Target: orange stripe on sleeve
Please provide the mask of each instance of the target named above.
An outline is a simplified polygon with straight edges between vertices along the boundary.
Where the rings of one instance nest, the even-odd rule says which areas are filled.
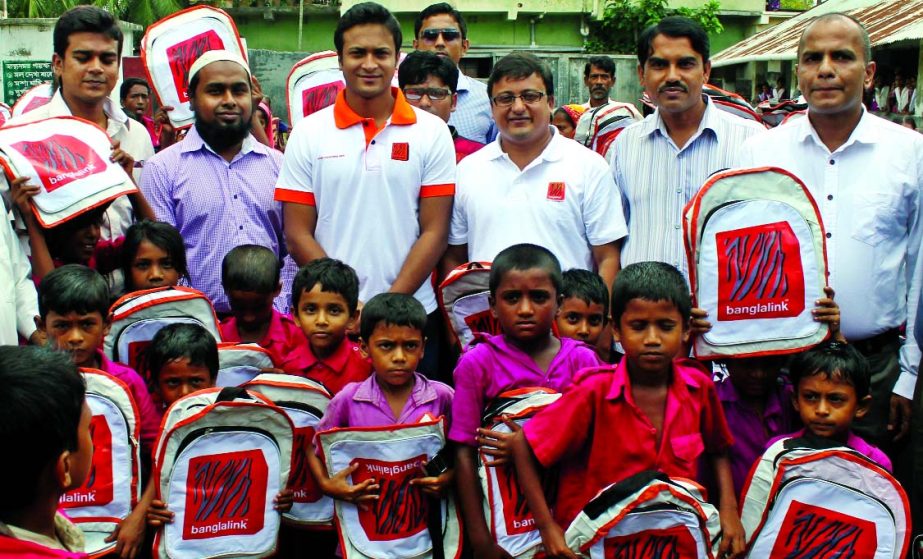
[[[448,184],[426,185],[421,186],[420,193],[420,198],[448,196],[453,196],[455,192],[455,183],[450,183]]]
[[[314,194],[309,192],[297,191],[279,188],[277,188],[274,193],[274,198],[276,201],[296,203],[305,205],[316,206]]]

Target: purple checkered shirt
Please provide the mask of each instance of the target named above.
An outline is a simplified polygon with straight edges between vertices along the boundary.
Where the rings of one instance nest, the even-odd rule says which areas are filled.
[[[192,126],[183,141],[162,151],[147,161],[141,183],[141,189],[159,219],[172,224],[180,231],[185,243],[191,286],[205,293],[213,303],[216,311],[224,313],[230,310],[221,283],[221,266],[224,256],[234,247],[246,244],[264,245],[278,254],[285,254],[281,203],[273,201],[274,187],[282,162],[282,154],[256,141],[252,135],[245,139],[242,149],[229,163],[210,149]]]

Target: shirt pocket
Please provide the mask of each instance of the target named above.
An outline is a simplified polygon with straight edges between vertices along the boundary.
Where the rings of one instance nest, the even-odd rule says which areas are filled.
[[[705,449],[703,440],[700,433],[695,433],[687,435],[675,437],[670,440],[673,454],[678,463],[689,466],[696,463],[696,461]]]
[[[853,199],[853,206],[851,230],[852,238],[871,246],[877,246],[884,240],[898,236],[901,228],[901,213],[900,206],[901,198],[899,192],[881,187],[867,186],[855,192]]]

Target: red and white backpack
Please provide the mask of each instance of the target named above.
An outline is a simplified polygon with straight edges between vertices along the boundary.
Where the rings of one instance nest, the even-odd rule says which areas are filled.
[[[317,426],[324,414],[332,396],[321,384],[306,378],[286,374],[262,373],[244,386],[247,390],[263,394],[288,415],[294,426],[293,461],[289,487],[294,491],[294,503],[291,511],[282,515],[286,523],[298,526],[331,526],[334,518],[334,504],[331,498],[324,495],[311,472],[306,459],[308,453],[313,451],[313,443]]]
[[[273,369],[275,365],[270,352],[257,344],[251,343],[223,342],[218,344],[219,369],[215,385],[219,387],[234,386],[241,386],[256,378],[265,369]]]
[[[644,471],[606,488],[590,501],[572,522],[565,532],[565,540],[571,550],[591,559],[631,558],[714,559],[717,555],[721,527],[718,511],[704,499],[704,490],[693,481],[669,477],[657,471]]]
[[[21,177],[28,177],[30,183],[41,187],[31,203],[33,213],[43,228],[52,228],[126,194],[137,192],[137,188],[122,167],[110,160],[111,140],[105,131],[94,123],[73,116],[59,116],[22,124],[8,125],[0,129],[0,166],[8,181]]]
[[[577,124],[574,139],[601,155],[605,156],[619,134],[628,126],[643,119],[633,105],[619,102],[610,102],[605,105],[589,110],[581,116]]]
[[[171,123],[179,129],[193,125],[194,119],[187,90],[189,69],[203,53],[214,50],[227,50],[239,54],[243,60],[248,61],[248,53],[244,47],[233,19],[225,11],[206,5],[196,5],[168,16],[150,25],[142,38],[140,54],[147,76],[160,105],[172,106],[173,110],[168,113]]]
[[[500,333],[499,323],[492,316],[489,305],[489,283],[491,264],[487,262],[470,262],[459,266],[452,270],[437,288],[438,303],[445,317],[455,343],[459,350],[465,350],[478,334],[492,335]]]
[[[484,496],[484,513],[492,534],[498,545],[513,557],[528,559],[534,556],[541,549],[541,536],[519,486],[515,471],[511,464],[500,466],[486,466],[493,457],[479,453],[479,475]],[[482,425],[486,428],[508,434],[510,430],[503,421],[503,415],[522,426],[536,413],[559,399],[561,394],[548,388],[520,388],[502,393],[491,402],[484,414]]]
[[[431,420],[427,418],[420,423],[367,428],[337,428],[319,433],[318,437],[327,471],[332,475],[356,463],[358,467],[347,480],[352,485],[374,477],[380,487],[379,498],[365,510],[359,509],[354,503],[335,501],[336,523],[344,559],[432,558],[434,554],[432,533],[442,534],[442,555],[447,559],[457,559],[461,552],[460,517],[452,497],[435,502],[421,490],[410,485],[411,480],[424,475],[421,468],[443,450],[446,443],[443,419]],[[431,510],[438,503],[439,511]],[[438,515],[438,523],[433,522]]]
[[[84,534],[86,541],[86,551],[92,558],[105,556],[115,548],[117,542],[104,541],[131,512],[140,498],[141,488],[140,421],[138,409],[128,386],[119,379],[101,370],[82,368],[81,373],[86,383],[86,400],[91,412],[90,433],[94,445],[90,471],[83,485],[62,495],[59,505]]]
[[[750,557],[849,557],[868,559],[897,559],[905,557],[910,543],[910,511],[906,494],[898,482],[886,471],[867,457],[851,449],[814,438],[789,438],[780,440],[770,446],[753,468],[741,496],[741,521],[745,530]]]
[[[345,83],[336,52],[332,51],[322,51],[311,55],[296,63],[290,71],[286,81],[287,101],[290,122],[292,127],[307,116],[328,106],[333,105],[339,92],[345,88]]]
[[[203,293],[192,288],[178,286],[176,287],[163,287],[129,293],[117,300],[110,309],[111,329],[104,339],[103,349],[105,353],[111,360],[127,364],[140,374],[145,380],[149,380],[149,372],[146,365],[146,351],[157,332],[166,325],[177,323],[188,323],[201,325],[214,336],[216,341],[221,340],[218,321],[211,303]]]
[[[269,557],[275,551],[281,516],[274,508],[273,499],[288,483],[292,460],[293,426],[285,412],[260,395],[235,387],[203,389],[178,400],[167,410],[156,446],[153,476],[157,484],[157,498],[165,502],[175,519],[156,532],[154,540],[154,558],[195,559],[226,557],[253,558]]]
[[[0,127],[2,127],[6,122],[12,118],[12,110],[10,106],[4,103],[0,102]]]
[[[706,310],[713,325],[711,331],[695,338],[694,351],[697,358],[710,359],[728,356],[745,357],[797,352],[823,341],[830,334],[827,326],[812,319],[815,301],[823,297],[828,274],[824,230],[819,210],[809,191],[797,177],[782,169],[765,167],[722,171],[711,176],[686,206],[684,212],[684,237],[689,267],[689,277],[695,305]]]

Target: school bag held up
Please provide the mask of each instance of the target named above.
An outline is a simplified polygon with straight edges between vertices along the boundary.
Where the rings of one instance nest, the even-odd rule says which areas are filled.
[[[850,557],[856,559],[899,559],[905,557],[910,541],[910,513],[906,493],[889,473],[865,456],[853,450],[822,439],[805,437],[782,439],[771,445],[752,469],[741,496],[741,520],[746,534],[749,557]]]
[[[225,11],[206,5],[197,5],[170,15],[150,25],[142,38],[140,56],[147,76],[160,105],[172,106],[173,110],[168,112],[168,117],[175,128],[185,128],[193,125],[194,117],[187,92],[189,70],[195,61],[206,52],[214,50],[227,50],[239,54],[244,61],[248,61],[248,52],[244,47],[233,19]]]
[[[273,369],[275,365],[270,352],[257,344],[251,343],[224,342],[218,344],[219,369],[216,381],[216,387],[241,386],[256,378],[265,369]]]
[[[454,341],[459,350],[465,350],[478,334],[492,335],[501,333],[498,321],[492,317],[489,305],[489,281],[491,265],[489,262],[470,262],[459,266],[452,270],[440,284],[437,290],[438,304],[445,317]]]
[[[328,106],[333,105],[339,92],[345,88],[345,83],[336,52],[332,51],[322,51],[311,55],[296,63],[290,71],[286,81],[287,101],[290,122],[293,126],[307,116]]]
[[[442,534],[442,556],[446,559],[458,559],[461,551],[460,521],[458,511],[451,497],[437,501],[428,497],[422,490],[409,485],[410,480],[424,476],[421,467],[438,455],[445,445],[444,423],[442,418],[434,420],[425,419],[419,423],[365,428],[335,428],[318,434],[323,460],[329,474],[333,475],[355,463],[359,466],[347,480],[350,484],[361,483],[364,479],[375,478],[380,486],[379,499],[370,504],[366,511],[351,503],[335,500],[336,523],[343,556],[347,559],[429,559],[436,555],[431,534]],[[433,525],[434,516],[438,516],[438,525]],[[429,509],[438,504],[438,511]]]
[[[111,329],[104,339],[103,349],[109,359],[128,365],[149,381],[149,374],[146,364],[146,352],[151,341],[159,330],[165,326],[176,323],[189,323],[201,325],[214,336],[216,341],[221,340],[217,317],[210,302],[204,294],[192,288],[179,286],[175,287],[162,287],[129,293],[118,299],[110,309]]]
[[[541,545],[541,536],[519,486],[515,471],[512,464],[497,466],[486,466],[493,457],[479,453],[478,470],[484,497],[484,514],[492,534],[498,545],[515,558],[531,559],[539,550]],[[491,402],[484,414],[482,424],[485,428],[506,433],[511,431],[503,421],[504,415],[521,426],[542,409],[558,400],[562,395],[548,388],[523,388],[502,393]]]
[[[693,559],[714,559],[717,555],[721,529],[718,511],[704,499],[702,488],[692,481],[676,478],[668,478],[664,473],[648,470],[607,487],[594,497],[575,518],[565,532],[565,541],[572,551],[590,559],[600,559],[616,557],[655,557]]]
[[[321,384],[309,379],[288,374],[262,373],[244,386],[247,390],[260,393],[268,398],[288,415],[294,426],[293,460],[289,486],[294,491],[294,502],[292,510],[282,515],[287,524],[303,527],[329,527],[333,524],[334,510],[333,499],[323,494],[307,463],[307,453],[313,451],[313,442],[317,426],[333,396]]]
[[[119,379],[101,370],[82,368],[81,373],[86,383],[86,400],[91,412],[90,431],[93,447],[90,471],[83,485],[62,495],[59,505],[84,534],[86,541],[86,550],[91,558],[102,557],[114,550],[117,542],[104,541],[131,512],[141,497],[140,424],[139,413],[128,386]]]
[[[274,508],[273,499],[288,483],[292,460],[293,426],[285,412],[261,396],[239,388],[213,388],[196,392],[178,400],[167,410],[156,446],[153,476],[157,484],[157,498],[165,502],[175,519],[156,532],[154,540],[154,557],[158,559],[201,559],[225,557],[248,558],[269,557],[275,550],[281,515]]]
[[[823,297],[828,274],[823,223],[816,203],[804,184],[791,173],[777,168],[764,167],[723,171],[711,176],[684,209],[684,238],[694,305],[707,311],[713,329],[695,339],[693,349],[697,358],[712,359],[726,356],[747,357],[797,352],[817,344],[829,335],[828,325],[813,321],[814,302]]]

